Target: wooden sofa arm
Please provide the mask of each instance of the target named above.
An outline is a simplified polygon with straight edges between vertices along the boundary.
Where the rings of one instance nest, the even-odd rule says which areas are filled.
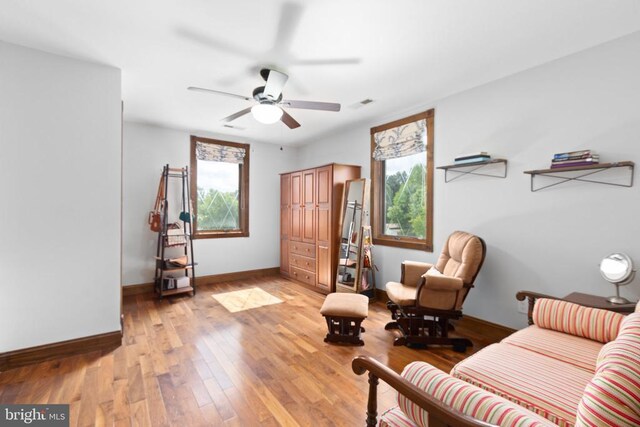
[[[401,394],[429,413],[429,427],[445,427],[449,426],[472,427],[488,427],[492,425],[473,418],[446,405],[440,401],[429,395],[394,371],[371,357],[365,356],[358,356],[352,360],[352,369],[359,376],[369,371],[369,391],[367,409],[367,418],[366,423],[367,427],[377,427],[377,391],[378,379],[381,379]]]
[[[528,321],[529,325],[533,325],[533,320],[532,316],[535,300],[540,298],[555,299],[563,299],[560,298],[543,294],[529,291],[520,291],[516,293],[516,299],[519,301],[523,301],[526,297],[528,300]]]

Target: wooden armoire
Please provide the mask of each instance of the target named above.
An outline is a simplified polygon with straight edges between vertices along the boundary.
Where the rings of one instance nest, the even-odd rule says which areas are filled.
[[[333,164],[281,174],[280,270],[282,275],[298,281],[322,293],[329,293],[335,291],[335,280],[340,236],[339,223],[344,185],[347,180],[360,178],[361,166]]]

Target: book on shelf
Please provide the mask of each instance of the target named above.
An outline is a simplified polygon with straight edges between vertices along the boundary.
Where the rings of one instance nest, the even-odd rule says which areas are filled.
[[[471,163],[485,162],[491,160],[491,157],[488,157],[482,156],[480,157],[472,157],[464,159],[459,160],[455,160],[454,163],[455,165],[459,165]]]
[[[470,158],[481,157],[485,157],[490,158],[490,156],[487,152],[483,151],[480,151],[480,152],[464,154],[465,155],[460,155],[454,158],[454,161],[460,160],[464,160]]]
[[[596,160],[594,161],[578,161],[574,162],[558,163],[552,163],[551,168],[552,169],[566,168],[570,167],[585,166],[589,166],[594,165],[600,163]]]
[[[591,156],[593,157],[588,157],[579,159],[563,160],[555,160],[557,159],[552,160],[552,164],[568,164],[580,162],[593,162],[597,163],[599,160],[599,156],[595,155]]]
[[[553,158],[556,159],[562,159],[572,157],[584,156],[588,157],[596,153],[589,149],[586,150],[580,150],[576,151],[564,152],[554,154]]]
[[[593,153],[589,154],[587,154],[571,156],[555,157],[551,160],[554,162],[572,160],[578,160],[590,158],[594,157],[598,157],[598,155]]]

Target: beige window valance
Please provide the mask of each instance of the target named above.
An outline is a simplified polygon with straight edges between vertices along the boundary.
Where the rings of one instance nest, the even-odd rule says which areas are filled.
[[[208,143],[196,142],[196,156],[198,160],[213,161],[242,164],[244,162],[245,152],[244,148]]]
[[[427,137],[427,127],[425,118],[417,121],[409,123],[382,131],[374,134],[374,141],[376,145],[373,155],[374,160],[380,161],[402,157],[426,151]]]

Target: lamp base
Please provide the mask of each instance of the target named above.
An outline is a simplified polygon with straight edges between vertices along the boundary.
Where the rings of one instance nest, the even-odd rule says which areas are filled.
[[[607,298],[607,301],[613,304],[628,304],[631,302],[630,301],[622,297],[618,296],[612,296]]]

